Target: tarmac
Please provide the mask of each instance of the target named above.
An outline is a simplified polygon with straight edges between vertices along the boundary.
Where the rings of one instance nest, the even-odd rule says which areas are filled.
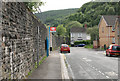
[[[62,60],[61,62],[61,55],[58,50],[51,52],[49,56],[47,57],[45,61],[43,61],[43,62],[38,68],[34,70],[30,76],[29,75],[28,79],[63,79],[63,71],[62,73],[63,69],[62,71],[63,62],[61,65]]]

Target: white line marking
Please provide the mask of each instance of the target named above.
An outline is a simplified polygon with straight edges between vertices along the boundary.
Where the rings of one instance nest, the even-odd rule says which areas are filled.
[[[103,72],[102,75],[105,75]]]
[[[109,78],[107,75],[106,78]]]
[[[84,58],[82,59],[86,59],[88,58]]]
[[[93,60],[88,59],[85,61],[89,61],[89,62]]]
[[[102,73],[100,70],[99,73]]]
[[[116,75],[118,75],[117,73]]]

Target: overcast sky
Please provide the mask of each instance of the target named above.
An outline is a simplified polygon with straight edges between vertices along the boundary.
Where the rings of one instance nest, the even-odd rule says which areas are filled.
[[[40,1],[46,2],[45,5],[40,7],[40,8],[42,12],[52,10],[66,9],[71,8],[80,8],[83,4],[91,1],[92,0],[42,0]]]

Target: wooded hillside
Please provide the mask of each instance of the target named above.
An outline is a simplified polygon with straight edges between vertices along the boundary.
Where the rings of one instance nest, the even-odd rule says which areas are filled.
[[[39,20],[42,20],[44,24],[49,24],[57,26],[55,25],[62,23],[62,19],[63,21],[65,17],[77,12],[78,10],[78,8],[74,9],[70,9],[58,10],[54,10],[40,13],[34,14],[39,18],[41,19]]]

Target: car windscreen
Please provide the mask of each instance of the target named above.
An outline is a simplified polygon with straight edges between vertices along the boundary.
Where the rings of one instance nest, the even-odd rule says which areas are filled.
[[[114,46],[113,45],[112,50],[120,51],[120,46]]]
[[[65,47],[69,47],[67,46],[62,46]]]

